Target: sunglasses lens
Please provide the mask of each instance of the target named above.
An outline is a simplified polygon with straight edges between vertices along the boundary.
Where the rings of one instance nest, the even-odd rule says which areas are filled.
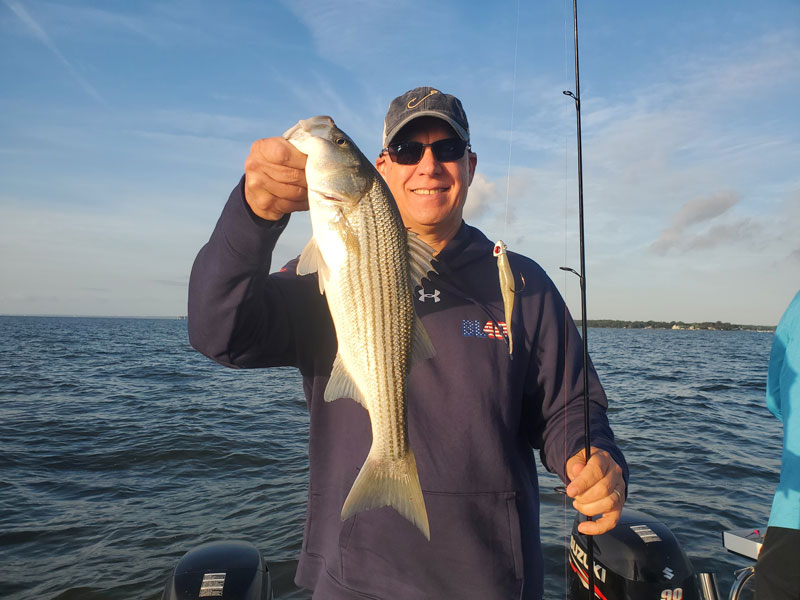
[[[397,144],[389,147],[390,156],[394,162],[405,165],[417,164],[420,160],[424,151],[424,145],[419,142],[410,141]]]
[[[440,162],[450,162],[460,159],[463,155],[467,144],[462,140],[455,138],[450,138],[434,142],[431,146],[435,158]]]
[[[425,144],[415,141],[402,142],[388,146],[388,152],[392,161],[404,165],[413,165],[419,163],[423,155],[425,146],[430,146],[436,160],[440,162],[450,162],[458,160],[462,157],[467,146],[467,142],[457,138],[450,138],[437,141],[431,144]]]

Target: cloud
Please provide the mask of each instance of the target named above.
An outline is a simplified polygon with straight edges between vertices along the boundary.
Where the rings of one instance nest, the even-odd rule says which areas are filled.
[[[744,240],[750,240],[759,237],[758,233],[761,228],[759,224],[750,219],[741,219],[741,220],[731,223],[712,226],[705,232],[696,235],[690,239],[686,240],[685,249],[705,249],[712,248],[727,243],[731,243]]]
[[[53,208],[33,213],[30,201],[0,195],[0,208],[4,217],[0,222],[0,237],[4,253],[13,252],[19,257],[13,261],[0,261],[0,314],[91,314],[134,315],[181,314],[185,313],[186,283],[195,254],[208,238],[208,225],[165,219],[162,209],[144,207],[132,202],[114,202],[114,211],[97,212],[88,207]],[[172,196],[164,196],[159,204],[163,206],[173,201]],[[52,289],[60,290],[56,299],[52,295]]]
[[[101,104],[106,104],[105,100],[89,82],[80,75],[80,74],[59,50],[51,38],[39,23],[26,11],[24,7],[15,0],[2,0],[9,8],[23,23],[38,40],[53,53],[66,68],[68,72],[83,89],[96,101]]]
[[[284,5],[308,30],[320,56],[347,69],[374,69],[376,57],[393,58],[396,62],[403,54],[395,52],[394,38],[401,37],[405,43],[426,43],[432,35],[441,34],[440,24],[454,21],[445,8],[435,2],[425,6],[425,19],[415,19],[413,31],[386,26],[393,23],[404,23],[408,18],[409,6],[369,0],[354,0],[344,3],[339,0],[281,0]]]
[[[467,201],[464,208],[464,218],[468,221],[476,219],[484,214],[488,211],[489,207],[499,202],[498,194],[496,190],[497,186],[495,182],[488,179],[481,173],[476,173],[469,189]]]
[[[663,231],[660,237],[651,245],[651,249],[658,254],[663,255],[673,247],[681,245],[688,247],[709,247],[711,241],[730,231],[724,227],[714,228],[702,236],[687,240],[689,234],[688,230],[694,226],[716,218],[722,215],[739,202],[739,197],[731,192],[722,192],[712,196],[697,198],[684,204],[673,219],[670,227]]]
[[[723,192],[707,198],[699,198],[688,202],[683,206],[674,219],[673,225],[670,229],[678,232],[689,227],[694,224],[710,220],[724,213],[739,202],[739,198],[730,192]]]

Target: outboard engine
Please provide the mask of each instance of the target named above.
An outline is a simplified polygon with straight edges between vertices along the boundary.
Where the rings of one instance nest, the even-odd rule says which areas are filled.
[[[248,542],[225,541],[204,544],[186,553],[178,563],[173,572],[167,579],[161,600],[200,600],[208,598],[220,598],[224,600],[273,600],[270,573],[258,550]]]
[[[595,597],[605,600],[709,600],[716,597],[715,592],[706,592],[706,581],[701,586],[700,578],[670,530],[661,522],[643,513],[625,508],[616,527],[603,535],[593,536],[594,549]],[[577,531],[578,523],[584,519],[578,515],[574,521],[570,543],[570,600],[585,600],[588,596],[588,576],[587,537]],[[712,587],[717,588],[711,574]]]

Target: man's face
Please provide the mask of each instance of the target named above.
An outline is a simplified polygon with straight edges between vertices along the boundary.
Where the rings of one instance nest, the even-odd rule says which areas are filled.
[[[477,158],[475,154],[467,150],[461,158],[452,162],[440,162],[436,160],[430,147],[426,147],[419,163],[412,165],[404,165],[393,162],[387,154],[381,155],[376,161],[376,167],[383,176],[394,197],[406,227],[421,235],[431,235],[447,241],[458,231],[469,186],[473,179]],[[457,137],[452,128],[444,121],[431,117],[421,117],[413,121],[394,137],[393,143],[413,141],[429,144],[439,140]]]

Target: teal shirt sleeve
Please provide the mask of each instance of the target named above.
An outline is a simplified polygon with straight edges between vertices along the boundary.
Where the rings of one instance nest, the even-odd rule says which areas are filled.
[[[770,526],[800,529],[800,292],[798,292],[784,314],[776,330],[770,355],[767,380],[766,404],[770,411],[783,422],[783,445],[780,480],[774,496],[769,522]]]
[[[781,405],[781,383],[782,373],[784,370],[787,340],[780,330],[776,330],[770,354],[767,379],[766,394],[766,404],[771,413],[780,420],[783,421]]]

